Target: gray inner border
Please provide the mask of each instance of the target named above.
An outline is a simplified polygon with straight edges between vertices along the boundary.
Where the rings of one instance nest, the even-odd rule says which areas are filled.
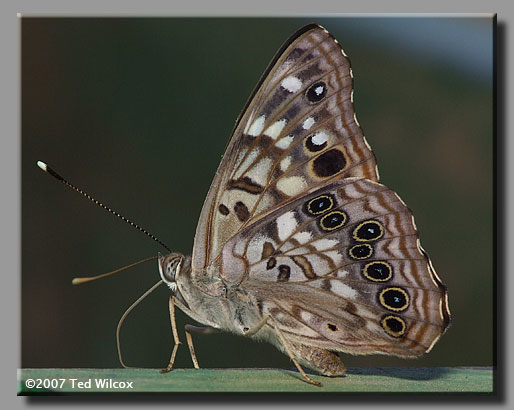
[[[44,401],[15,397],[15,371],[20,361],[20,260],[21,256],[20,219],[21,202],[20,191],[20,20],[17,13],[27,16],[273,16],[313,15],[324,16],[338,14],[409,12],[407,13],[457,13],[461,14],[492,12],[498,13],[499,35],[498,44],[501,57],[499,70],[506,76],[512,66],[512,53],[508,53],[512,32],[508,27],[512,20],[514,3],[503,0],[491,0],[486,3],[475,0],[460,4],[455,1],[434,0],[429,3],[394,0],[386,2],[364,0],[350,4],[334,0],[310,2],[289,0],[280,2],[264,0],[243,3],[235,0],[211,2],[203,1],[162,1],[140,2],[132,0],[73,2],[62,0],[54,0],[42,2],[20,1],[2,5],[1,41],[4,58],[2,65],[2,122],[5,126],[1,150],[2,224],[2,258],[7,265],[4,274],[2,305],[2,324],[6,325],[4,332],[2,385],[7,408],[24,408]],[[514,223],[507,213],[514,207],[513,193],[507,181],[512,180],[513,167],[507,159],[514,158],[514,146],[506,137],[510,135],[509,104],[513,89],[512,83],[500,75],[499,88],[498,113],[506,118],[500,118],[499,135],[498,177],[499,207],[504,210],[505,218],[501,212],[497,215],[502,228],[498,233],[498,243],[504,243],[498,248],[507,252],[503,263],[499,259],[498,268],[506,273],[502,283],[507,288],[499,293],[505,295],[513,294],[514,280],[509,280],[507,273],[512,271],[514,254],[510,253],[512,246],[509,236],[502,233],[514,231]],[[79,404],[83,407],[106,408],[143,404],[141,400],[98,400],[88,403],[55,398],[47,404]],[[207,396],[201,401],[191,396],[182,396],[169,401],[159,400],[160,406],[195,404],[217,405],[232,399],[218,396],[215,400]],[[503,320],[507,327],[499,335],[504,335],[505,357],[498,358],[508,370],[514,368],[513,357],[507,351],[512,342],[512,320]],[[512,402],[512,395],[507,392],[495,402],[478,400],[481,405],[509,406]],[[511,298],[505,298],[505,302],[498,307],[504,311],[500,317],[512,318],[513,303]],[[370,406],[381,400],[381,407],[390,406],[378,397],[368,399],[361,397],[350,401]],[[301,401],[307,407],[319,402],[298,397],[289,397],[287,402],[297,406]],[[502,384],[508,391],[512,382],[506,369]],[[277,396],[266,398],[266,402],[281,402],[281,406],[286,405],[286,401]],[[337,397],[329,401],[334,406],[339,406],[343,400],[347,402],[349,398]],[[249,404],[250,400],[240,396],[234,404]],[[424,405],[441,407],[441,403],[424,400]],[[258,405],[264,401],[253,398],[252,403]],[[421,405],[420,401],[410,397],[410,401]]]

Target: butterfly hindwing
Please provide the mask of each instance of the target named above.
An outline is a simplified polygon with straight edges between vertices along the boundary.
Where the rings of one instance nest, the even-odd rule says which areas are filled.
[[[193,258],[193,270],[200,273],[218,256],[224,244],[243,227],[302,195],[338,179],[349,177],[361,177],[378,181],[375,159],[356,120],[353,107],[353,79],[349,61],[337,42],[325,29],[315,24],[304,28],[289,40],[276,56],[252,95],[239,120],[204,204],[197,229]]]
[[[366,179],[350,178],[335,182],[299,198],[244,229],[224,245],[220,264],[222,277],[229,283],[236,284],[256,298],[264,315],[271,315],[291,338],[303,344],[362,354],[376,352],[412,357],[427,352],[449,324],[446,303],[446,290],[433,269],[428,257],[420,246],[416,228],[411,212],[396,194],[385,186]]]

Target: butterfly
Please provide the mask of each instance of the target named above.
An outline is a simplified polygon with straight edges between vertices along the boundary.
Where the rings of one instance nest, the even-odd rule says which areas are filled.
[[[176,305],[189,316],[206,327],[270,342],[291,358],[307,381],[315,383],[302,369],[302,365],[328,376],[342,375],[345,368],[337,352],[353,354],[383,354],[414,358],[429,352],[450,324],[447,289],[436,273],[428,256],[421,246],[412,213],[396,193],[380,183],[375,157],[361,130],[353,109],[353,76],[349,60],[335,38],[321,26],[312,23],[300,29],[282,46],[264,73],[241,113],[203,205],[196,231],[192,257],[173,253],[158,258],[161,278],[172,290],[170,308]],[[189,343],[195,367],[197,363],[193,348]],[[191,330],[202,331],[191,326],[187,329],[188,342]],[[168,369],[172,369],[176,345]]]
[[[270,343],[289,356],[307,382],[320,385],[302,370],[304,366],[327,376],[340,376],[347,370],[337,352],[357,355],[384,354],[413,359],[429,352],[450,324],[447,290],[435,271],[428,255],[421,246],[412,212],[395,192],[380,183],[376,160],[356,118],[353,103],[353,76],[349,60],[335,38],[321,26],[311,23],[293,34],[278,51],[243,108],[204,202],[196,230],[192,256],[171,252],[157,257],[160,278],[171,290],[169,305],[174,344],[169,364],[164,372],[172,370],[180,342],[175,321],[175,306],[203,326],[186,325],[186,337],[194,367],[199,368],[190,333],[229,332]],[[119,215],[69,183],[42,162],[40,167],[112,213]],[[154,236],[131,223],[160,243]]]

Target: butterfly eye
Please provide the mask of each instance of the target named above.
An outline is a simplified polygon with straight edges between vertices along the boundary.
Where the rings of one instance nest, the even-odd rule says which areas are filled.
[[[168,263],[166,267],[166,274],[168,278],[171,278],[171,280],[175,280],[175,278],[178,272],[180,264],[181,264],[182,260],[178,258],[174,258],[176,259],[173,259],[169,262]]]
[[[175,282],[176,276],[182,262],[182,258],[178,257],[175,255],[169,255],[163,262],[159,264],[159,269],[161,276],[162,280],[170,286]]]
[[[325,83],[323,82],[318,82],[314,84],[307,90],[306,95],[307,100],[312,103],[317,103],[324,99],[327,93],[327,88]]]
[[[176,263],[174,262],[172,262],[167,265],[167,274],[170,276],[172,276],[174,271],[174,269],[176,265]]]

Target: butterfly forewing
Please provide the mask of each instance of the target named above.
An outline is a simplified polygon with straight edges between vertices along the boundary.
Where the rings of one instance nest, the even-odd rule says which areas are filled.
[[[284,340],[289,341],[294,356],[305,364],[326,374],[341,374],[343,364],[329,351],[341,351],[356,354],[382,353],[414,358],[429,351],[450,323],[446,289],[435,272],[428,256],[421,247],[412,213],[396,193],[379,183],[375,158],[357,122],[353,107],[353,79],[349,61],[335,39],[319,25],[309,25],[298,32],[281,48],[260,81],[241,114],[204,204],[197,229],[193,254],[192,277],[204,293],[218,297],[224,294],[210,291],[213,284],[228,293],[225,310],[232,312],[233,317],[224,317],[225,327],[238,333],[272,318],[260,336],[284,350]]]
[[[204,270],[219,254],[224,244],[243,227],[259,219],[298,197],[338,179],[349,177],[362,177],[377,181],[378,176],[374,157],[355,118],[353,106],[353,80],[349,61],[335,39],[320,26],[310,25],[300,31],[280,50],[252,95],[237,124],[203,207],[196,233],[193,260],[194,274],[201,275]]]
[[[435,273],[426,254],[419,245],[419,239],[411,212],[394,192],[382,185],[366,179],[348,178],[328,185],[293,201],[244,229],[224,245],[220,274],[229,283],[235,284],[256,297],[263,315],[272,315],[293,340],[309,345],[362,354],[376,352],[411,357],[427,352],[449,323],[446,301],[446,290]]]

